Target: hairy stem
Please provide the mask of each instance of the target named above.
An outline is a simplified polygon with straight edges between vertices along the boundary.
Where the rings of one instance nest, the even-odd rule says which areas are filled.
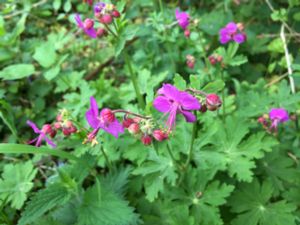
[[[113,169],[112,168],[111,162],[110,162],[108,157],[104,150],[102,145],[101,144],[100,149],[105,159],[107,165],[109,169]]]
[[[129,58],[128,54],[125,49],[124,53],[125,61],[128,67],[130,75],[131,80],[134,87],[134,88],[138,102],[139,107],[140,109],[144,109],[145,107],[145,103],[143,98],[141,94],[137,79],[136,75],[133,70],[130,59]]]
[[[111,111],[114,113],[126,113],[124,114],[128,115],[126,114],[131,115],[144,119],[149,119],[153,118],[149,116],[145,116],[135,113],[125,110],[121,109],[119,109]]]

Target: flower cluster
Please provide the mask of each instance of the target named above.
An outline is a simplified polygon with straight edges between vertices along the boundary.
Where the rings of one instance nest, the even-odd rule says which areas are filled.
[[[233,41],[240,44],[246,41],[247,37],[245,33],[244,32],[244,27],[242,23],[239,23],[237,24],[233,22],[230,22],[223,28],[219,31],[220,39],[221,44],[225,44],[231,41]]]
[[[189,31],[188,27],[190,23],[190,17],[188,13],[186,12],[180,12],[179,9],[176,9],[175,14],[176,19],[178,24],[184,31],[185,36],[188,37],[190,36],[190,29]]]
[[[40,147],[43,140],[44,140],[52,147],[56,147],[56,144],[49,138],[54,138],[59,130],[62,130],[63,135],[65,136],[69,136],[73,133],[77,133],[77,129],[70,120],[66,119],[66,114],[68,113],[64,110],[57,116],[56,121],[53,125],[51,124],[44,124],[41,129],[38,128],[34,122],[28,120],[26,125],[28,125],[33,129],[34,133],[39,134],[37,135],[39,136],[34,139],[29,141],[28,144],[35,144],[36,147]],[[48,135],[50,136],[48,138],[47,134]]]
[[[186,63],[189,68],[192,69],[194,68],[195,62],[196,61],[194,56],[190,55],[187,55],[186,58]]]
[[[163,117],[167,116],[167,118],[164,126],[155,121],[151,116],[145,116],[121,109],[113,110],[106,108],[99,110],[95,97],[90,97],[90,106],[85,115],[87,122],[92,129],[92,131],[86,133],[86,137],[83,143],[91,143],[92,146],[98,144],[97,136],[101,129],[117,138],[124,133],[124,129],[127,129],[130,134],[139,139],[145,145],[150,145],[154,140],[161,142],[168,139],[176,124],[177,114],[181,114],[187,122],[191,123],[196,122],[196,117],[192,111],[197,111],[204,112],[208,110],[213,111],[219,108],[222,103],[219,97],[215,94],[207,94],[201,91],[193,89],[188,89],[184,91],[179,90],[174,86],[170,84],[165,84],[158,90],[157,95],[153,102],[153,105],[156,110],[163,113]],[[40,146],[42,141],[45,140],[50,146],[55,147],[56,145],[46,136],[48,135],[52,138],[54,138],[58,130],[61,130],[65,137],[77,132],[77,129],[68,118],[69,116],[67,111],[63,110],[58,115],[53,125],[49,124],[45,124],[40,131],[32,121],[27,122],[39,136],[29,142],[29,144],[36,143],[36,146]],[[123,121],[119,123],[116,114],[123,114]]]
[[[283,108],[274,108],[270,110],[269,115],[264,115],[258,118],[258,122],[263,125],[264,129],[271,133],[277,134],[278,130],[278,125],[281,123],[287,122],[289,119],[289,115],[287,111]]]
[[[214,55],[210,55],[208,58],[208,61],[209,59],[211,65],[216,65],[217,63],[221,63],[222,66],[223,57],[222,56],[217,54],[212,54]]]
[[[114,18],[118,18],[121,16],[120,12],[116,9],[115,5],[101,2],[94,4],[94,13],[95,19],[88,18],[83,21],[81,19],[80,15],[78,14],[75,15],[75,20],[77,24],[78,27],[86,33],[89,37],[94,38],[100,37],[104,36],[108,34],[107,29],[109,29],[108,25],[112,23]],[[97,30],[95,27],[95,22],[98,22],[104,25],[104,27],[100,26],[98,26]],[[92,1],[88,1],[89,4],[92,4]]]

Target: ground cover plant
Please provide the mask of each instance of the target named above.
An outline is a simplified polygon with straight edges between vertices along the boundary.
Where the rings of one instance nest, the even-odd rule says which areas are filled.
[[[0,1],[0,135],[0,224],[11,225],[183,225],[300,225],[300,133],[299,126],[300,104],[300,57],[299,53],[300,31],[300,0],[191,0],[187,1],[137,0],[86,1],[64,0],[18,1]]]

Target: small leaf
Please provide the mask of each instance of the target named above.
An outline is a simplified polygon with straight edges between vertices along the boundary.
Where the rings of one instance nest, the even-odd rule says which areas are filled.
[[[14,80],[19,79],[30,76],[31,75],[35,72],[34,66],[30,64],[15,64],[4,68],[4,69],[0,71],[0,78],[2,78],[5,80]]]
[[[203,91],[207,92],[208,93],[215,93],[221,90],[225,87],[225,83],[221,80],[215,80],[215,81],[208,83],[205,87],[204,85]]]
[[[43,43],[37,47],[36,48],[33,57],[42,67],[47,68],[54,64],[55,60],[56,62],[57,55],[54,48],[53,43],[48,41],[48,42]]]
[[[175,76],[173,80],[174,81],[174,85],[179,89],[182,90],[186,89],[186,82],[182,77],[180,74],[175,74]]]

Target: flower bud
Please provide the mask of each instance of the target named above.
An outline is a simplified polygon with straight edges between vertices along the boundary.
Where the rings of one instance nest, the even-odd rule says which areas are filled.
[[[238,28],[241,32],[244,31],[244,24],[242,23],[237,23],[237,26]]]
[[[124,128],[128,128],[130,125],[134,123],[134,120],[130,118],[127,118],[123,120],[122,124]]]
[[[128,127],[128,131],[132,134],[137,134],[141,131],[140,130],[139,124],[135,123],[133,123]]]
[[[208,94],[206,97],[206,103],[207,109],[211,111],[215,111],[217,109],[222,105],[222,101],[220,99],[218,95],[214,94]]]
[[[185,37],[188,38],[190,37],[190,30],[186,29],[184,32]]]
[[[104,24],[111,24],[112,22],[112,16],[108,14],[107,14],[103,15],[103,16],[99,18],[99,21]]]
[[[151,144],[152,143],[152,139],[151,136],[145,134],[145,135],[142,136],[141,140],[143,144],[147,146]]]
[[[217,55],[216,58],[217,62],[222,62],[223,58],[221,55]]]
[[[49,134],[51,138],[54,138],[56,136],[57,132],[56,130],[52,130]]]
[[[65,136],[69,136],[71,133],[69,128],[63,128],[62,131]]]
[[[99,38],[106,35],[107,33],[107,31],[103,28],[98,28],[96,34],[97,34],[97,38],[98,36]]]
[[[74,125],[69,128],[70,133],[76,133],[77,131],[77,129]]]
[[[61,114],[59,114],[56,116],[56,120],[59,122],[63,121],[61,120],[63,119]]]
[[[84,24],[84,28],[87,29],[91,29],[94,25],[94,21],[92,19],[88,18],[86,20],[85,18]]]
[[[208,57],[209,61],[210,61],[211,65],[215,65],[217,62],[216,58],[212,55]]]
[[[160,142],[168,138],[168,134],[164,132],[161,130],[154,130],[152,134],[152,135],[156,140]]]
[[[186,58],[186,63],[189,68],[193,69],[195,64],[195,60],[194,56],[191,55],[187,55]]]
[[[141,122],[142,119],[139,117],[134,117],[133,120],[136,124],[137,123]]]
[[[112,16],[116,18],[119,18],[121,15],[119,11],[117,10],[113,10],[112,12]]]
[[[206,104],[202,104],[200,110],[200,112],[205,113],[207,111],[207,107]]]
[[[101,116],[104,122],[107,123],[111,123],[115,121],[115,119],[116,119],[114,114],[110,109],[106,108],[101,111]]]
[[[64,127],[69,128],[71,128],[73,125],[73,123],[69,120],[64,123]]]
[[[54,128],[58,130],[59,129],[61,128],[61,123],[59,122],[55,122],[54,124]]]
[[[42,131],[42,132],[46,134],[50,134],[52,132],[52,128],[50,124],[45,124],[44,126],[43,124]]]

